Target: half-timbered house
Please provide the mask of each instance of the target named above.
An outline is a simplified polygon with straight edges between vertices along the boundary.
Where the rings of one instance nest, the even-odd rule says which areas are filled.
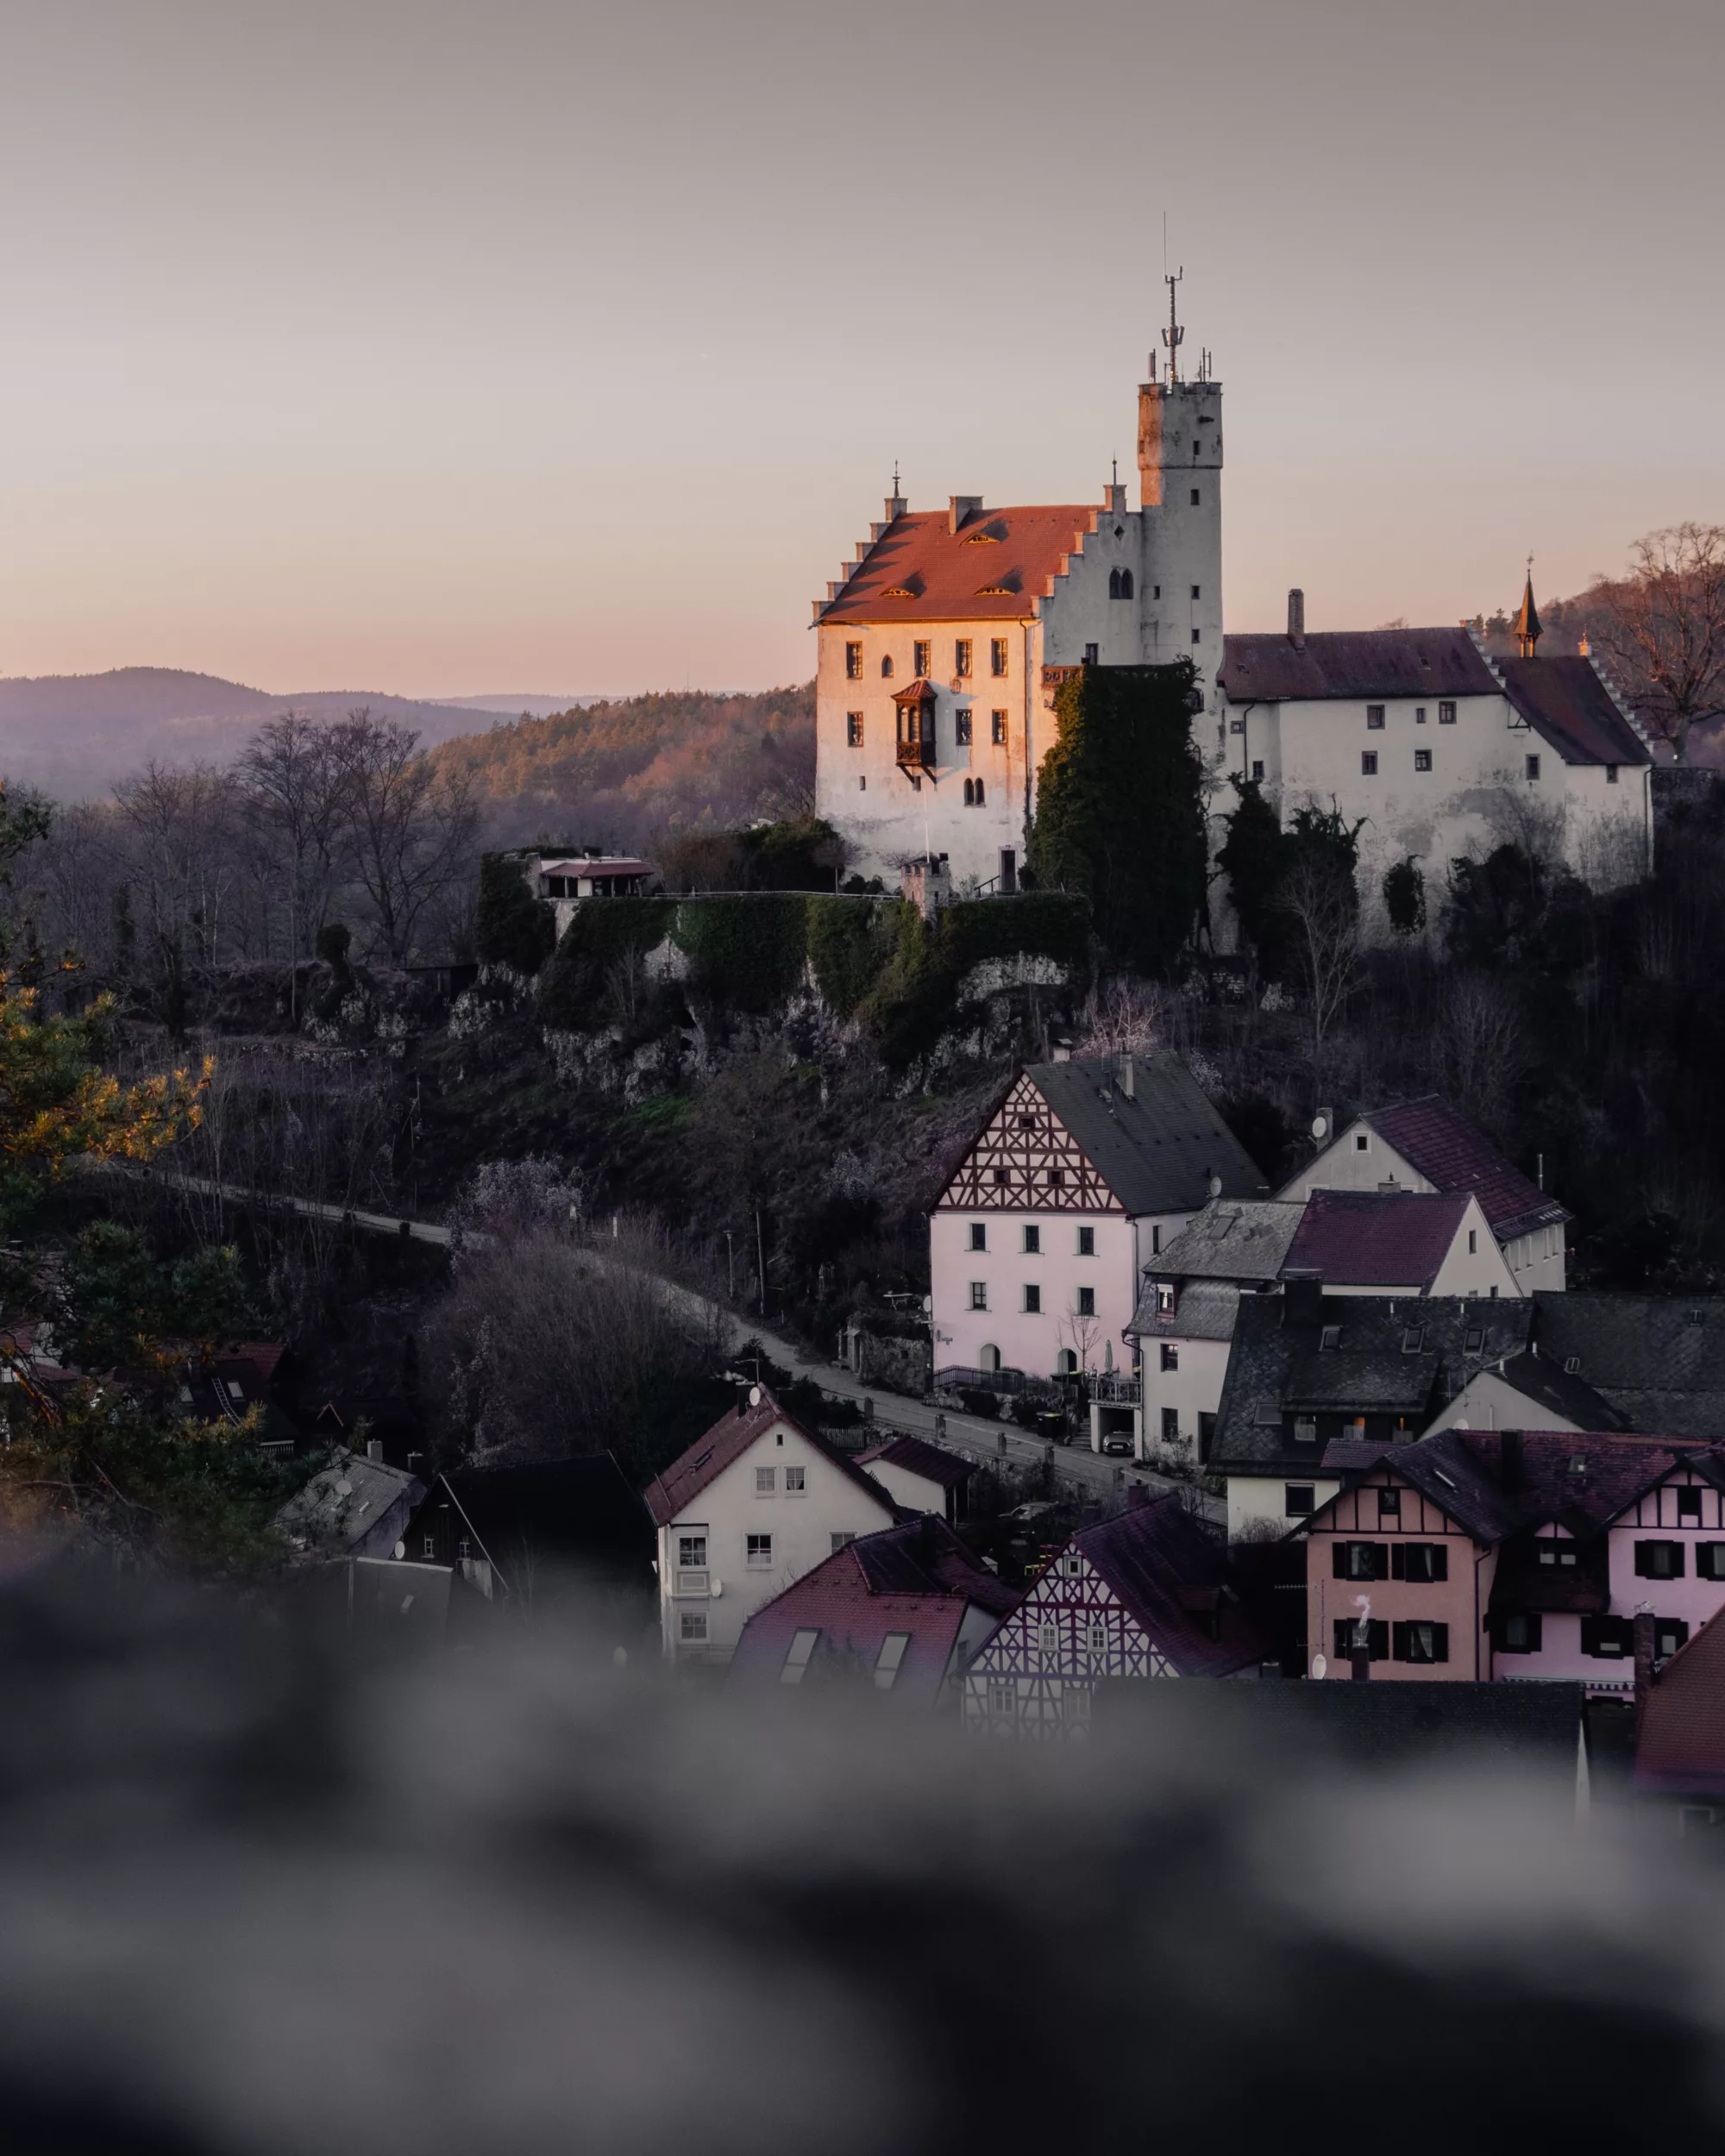
[[[1308,1645],[1314,1677],[1347,1677],[1361,1654],[1374,1678],[1584,1679],[1594,1690],[1628,1690],[1633,1681],[1634,1614],[1652,1612],[1655,1656],[1664,1660],[1725,1603],[1725,1458],[1699,1440],[1623,1432],[1471,1432],[1452,1428],[1417,1444],[1388,1449],[1351,1442],[1331,1445],[1323,1463],[1342,1485],[1300,1530],[1308,1544]]]
[[[936,1371],[948,1382],[982,1384],[1005,1370],[1041,1378],[1085,1369],[1105,1372],[1126,1359],[1123,1338],[1136,1306],[1140,1270],[1213,1196],[1264,1197],[1266,1181],[1185,1066],[1173,1056],[1052,1062],[1027,1068],[1013,1080],[943,1189],[931,1218],[931,1264]],[[1135,1389],[1124,1372],[1119,1388],[1128,1399]]]
[[[1088,1734],[1094,1689],[1106,1678],[1256,1676],[1268,1648],[1261,1629],[1227,1583],[1225,1549],[1171,1491],[1073,1536],[1057,1555],[1016,1611],[1005,1620],[971,1662],[965,1681],[964,1721],[972,1731],[1044,1739],[1082,1738]]]

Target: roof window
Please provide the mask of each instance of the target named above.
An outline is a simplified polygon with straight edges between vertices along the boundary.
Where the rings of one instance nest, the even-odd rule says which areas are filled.
[[[1433,1471],[1436,1479],[1452,1491],[1458,1488],[1454,1480],[1441,1470],[1434,1468]]]
[[[795,1686],[800,1684],[820,1637],[820,1628],[800,1628],[794,1634],[781,1668],[780,1681],[781,1684]]]
[[[1581,1357],[1578,1355],[1572,1355],[1565,1358],[1563,1367],[1565,1374],[1573,1376],[1578,1374],[1581,1367]]]
[[[1588,1470],[1587,1456],[1583,1455],[1571,1456],[1568,1463],[1568,1471],[1571,1476],[1584,1476]]]
[[[1478,1354],[1484,1349],[1484,1328],[1479,1327],[1470,1327],[1465,1332],[1464,1352],[1470,1355]]]
[[[911,1634],[900,1632],[886,1634],[879,1651],[874,1670],[875,1688],[884,1691],[892,1688],[910,1643]]]
[[[888,589],[883,595],[886,599],[914,599],[918,595],[906,586],[897,585]]]
[[[1424,1338],[1424,1326],[1409,1326],[1403,1333],[1402,1343],[1402,1351],[1405,1354],[1417,1354],[1422,1351]]]
[[[1333,1351],[1339,1348],[1342,1329],[1339,1325],[1326,1325],[1320,1330],[1320,1351]]]

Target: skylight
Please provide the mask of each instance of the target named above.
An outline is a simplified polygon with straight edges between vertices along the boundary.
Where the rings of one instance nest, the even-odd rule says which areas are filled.
[[[1339,1349],[1342,1328],[1339,1324],[1322,1326],[1320,1337],[1320,1351],[1332,1351]]]

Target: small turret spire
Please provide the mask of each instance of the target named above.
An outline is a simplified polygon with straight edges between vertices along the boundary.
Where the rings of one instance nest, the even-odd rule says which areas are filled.
[[[1527,556],[1527,571],[1521,607],[1515,625],[1519,655],[1523,658],[1534,658],[1542,628],[1537,611],[1531,583],[1531,570],[1533,557]]]

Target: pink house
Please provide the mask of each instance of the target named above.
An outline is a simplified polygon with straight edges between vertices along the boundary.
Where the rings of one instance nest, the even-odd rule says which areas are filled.
[[[1633,1689],[1635,1614],[1652,1614],[1655,1659],[1667,1659],[1725,1603],[1725,1456],[1704,1440],[1618,1433],[1448,1431],[1413,1445],[1332,1444],[1323,1464],[1343,1485],[1299,1530],[1308,1545],[1308,1654],[1313,1676],[1346,1678],[1363,1648],[1373,1678],[1581,1679],[1596,1691]]]

